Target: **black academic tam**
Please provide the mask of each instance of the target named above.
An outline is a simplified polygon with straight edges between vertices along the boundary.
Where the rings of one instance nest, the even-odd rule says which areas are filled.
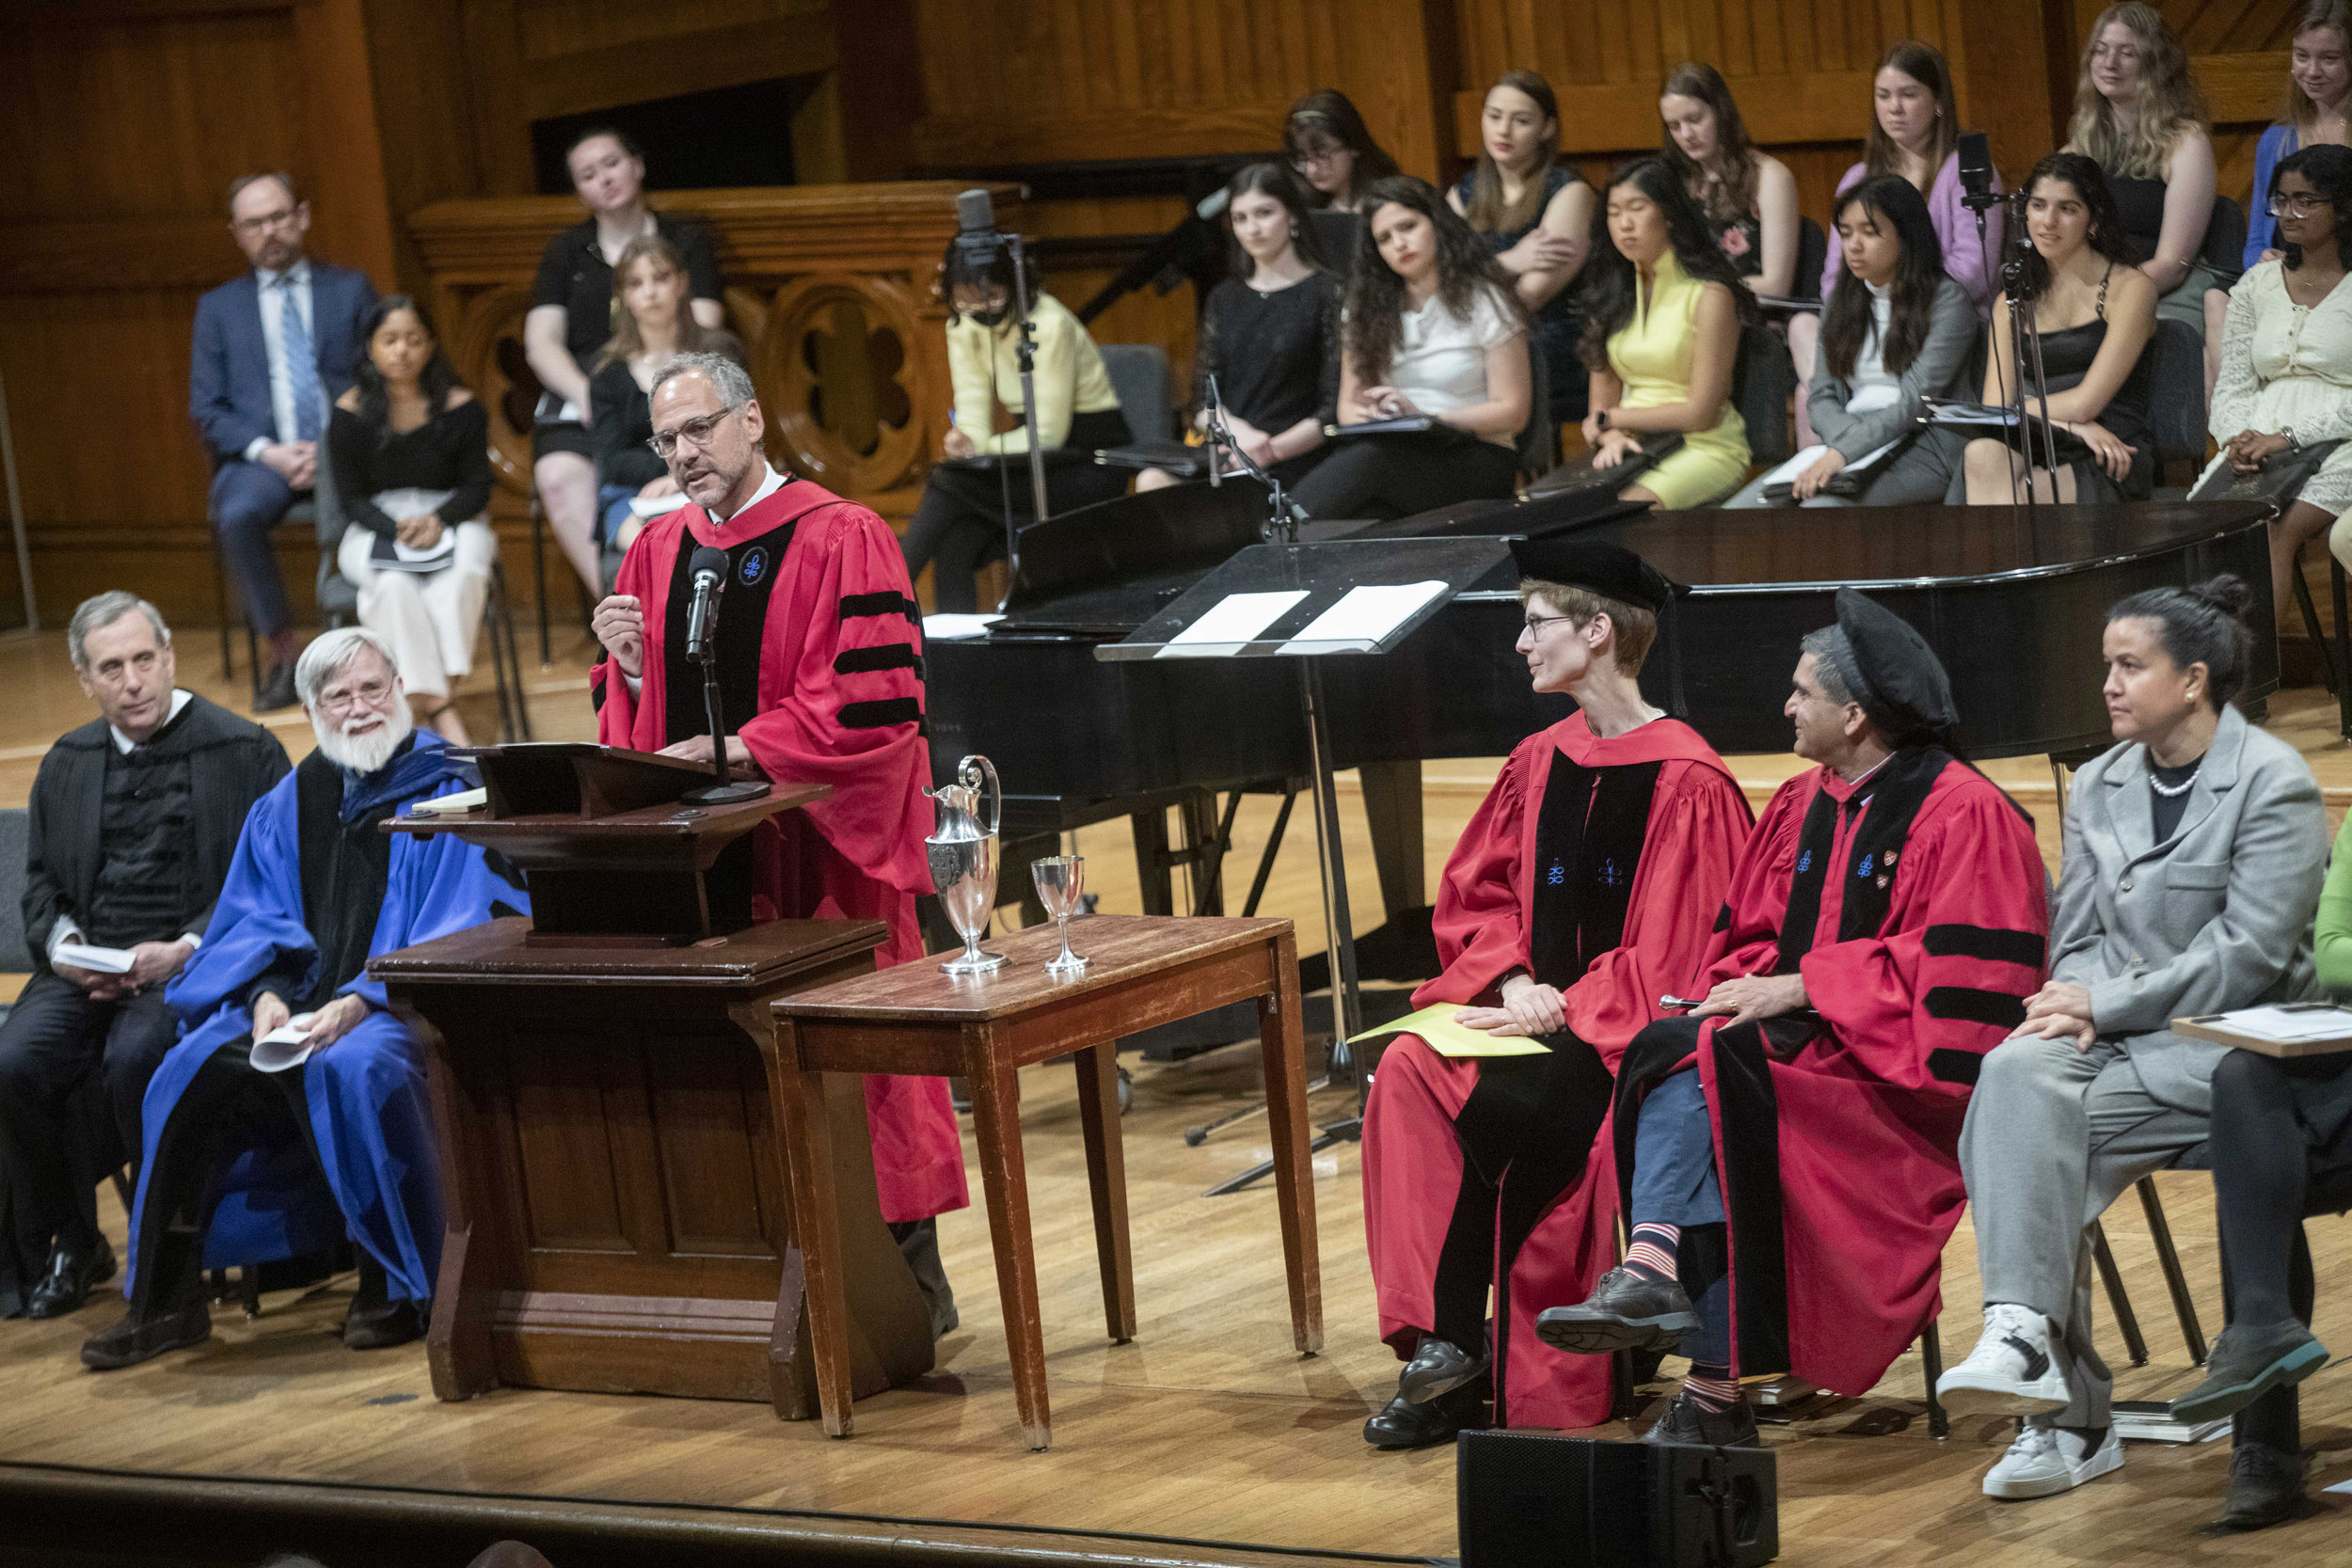
[[[1510,540],[1509,547],[1522,577],[1564,586],[1581,588],[1625,604],[1645,608],[1655,613],[1661,613],[1676,593],[1676,585],[1631,550],[1610,543],[1558,537]]]
[[[1905,620],[1851,588],[1840,588],[1836,598],[1837,624],[1851,656],[1838,673],[1880,732],[1895,742],[1923,733],[1941,735],[1958,721],[1947,670],[1923,636]]]

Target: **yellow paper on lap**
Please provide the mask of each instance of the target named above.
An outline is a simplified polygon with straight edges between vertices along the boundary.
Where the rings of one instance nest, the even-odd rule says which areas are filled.
[[[1352,1037],[1351,1044],[1402,1033],[1417,1034],[1440,1054],[1452,1058],[1508,1057],[1545,1053],[1549,1048],[1536,1039],[1521,1035],[1494,1034],[1464,1026],[1454,1020],[1456,1013],[1470,1009],[1463,1004],[1443,1002]]]

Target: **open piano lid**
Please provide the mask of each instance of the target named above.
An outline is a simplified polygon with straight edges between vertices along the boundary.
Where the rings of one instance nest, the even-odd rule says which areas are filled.
[[[1037,633],[1122,636],[1145,623],[1209,571],[1249,545],[1260,543],[1269,509],[1265,487],[1254,480],[1230,478],[1216,485],[1199,482],[1104,500],[1031,523],[1018,531],[1003,617],[991,629],[993,635]]]

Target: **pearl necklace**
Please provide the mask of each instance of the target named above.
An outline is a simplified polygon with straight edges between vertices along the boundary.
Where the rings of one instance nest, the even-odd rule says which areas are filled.
[[[2177,785],[2169,786],[2156,777],[2152,763],[2149,777],[2150,787],[2157,794],[2167,799],[2174,799],[2185,794],[2192,788],[2196,776],[2195,769]],[[2201,756],[2195,768],[2201,769]]]

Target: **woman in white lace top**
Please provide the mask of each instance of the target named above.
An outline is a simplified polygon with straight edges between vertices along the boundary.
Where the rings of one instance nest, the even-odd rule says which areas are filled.
[[[2267,198],[2284,255],[2258,264],[2232,290],[2208,429],[2222,448],[2199,483],[2223,468],[2249,474],[2276,454],[2296,447],[2352,436],[2352,293],[2343,289],[2347,242],[2352,242],[2352,149],[2318,144],[2280,161]],[[2352,566],[2352,526],[2342,519],[2352,507],[2352,440],[2345,441],[2304,483],[2271,531],[2273,600],[2283,622],[2291,592],[2296,551],[2325,528],[2335,557]]]

